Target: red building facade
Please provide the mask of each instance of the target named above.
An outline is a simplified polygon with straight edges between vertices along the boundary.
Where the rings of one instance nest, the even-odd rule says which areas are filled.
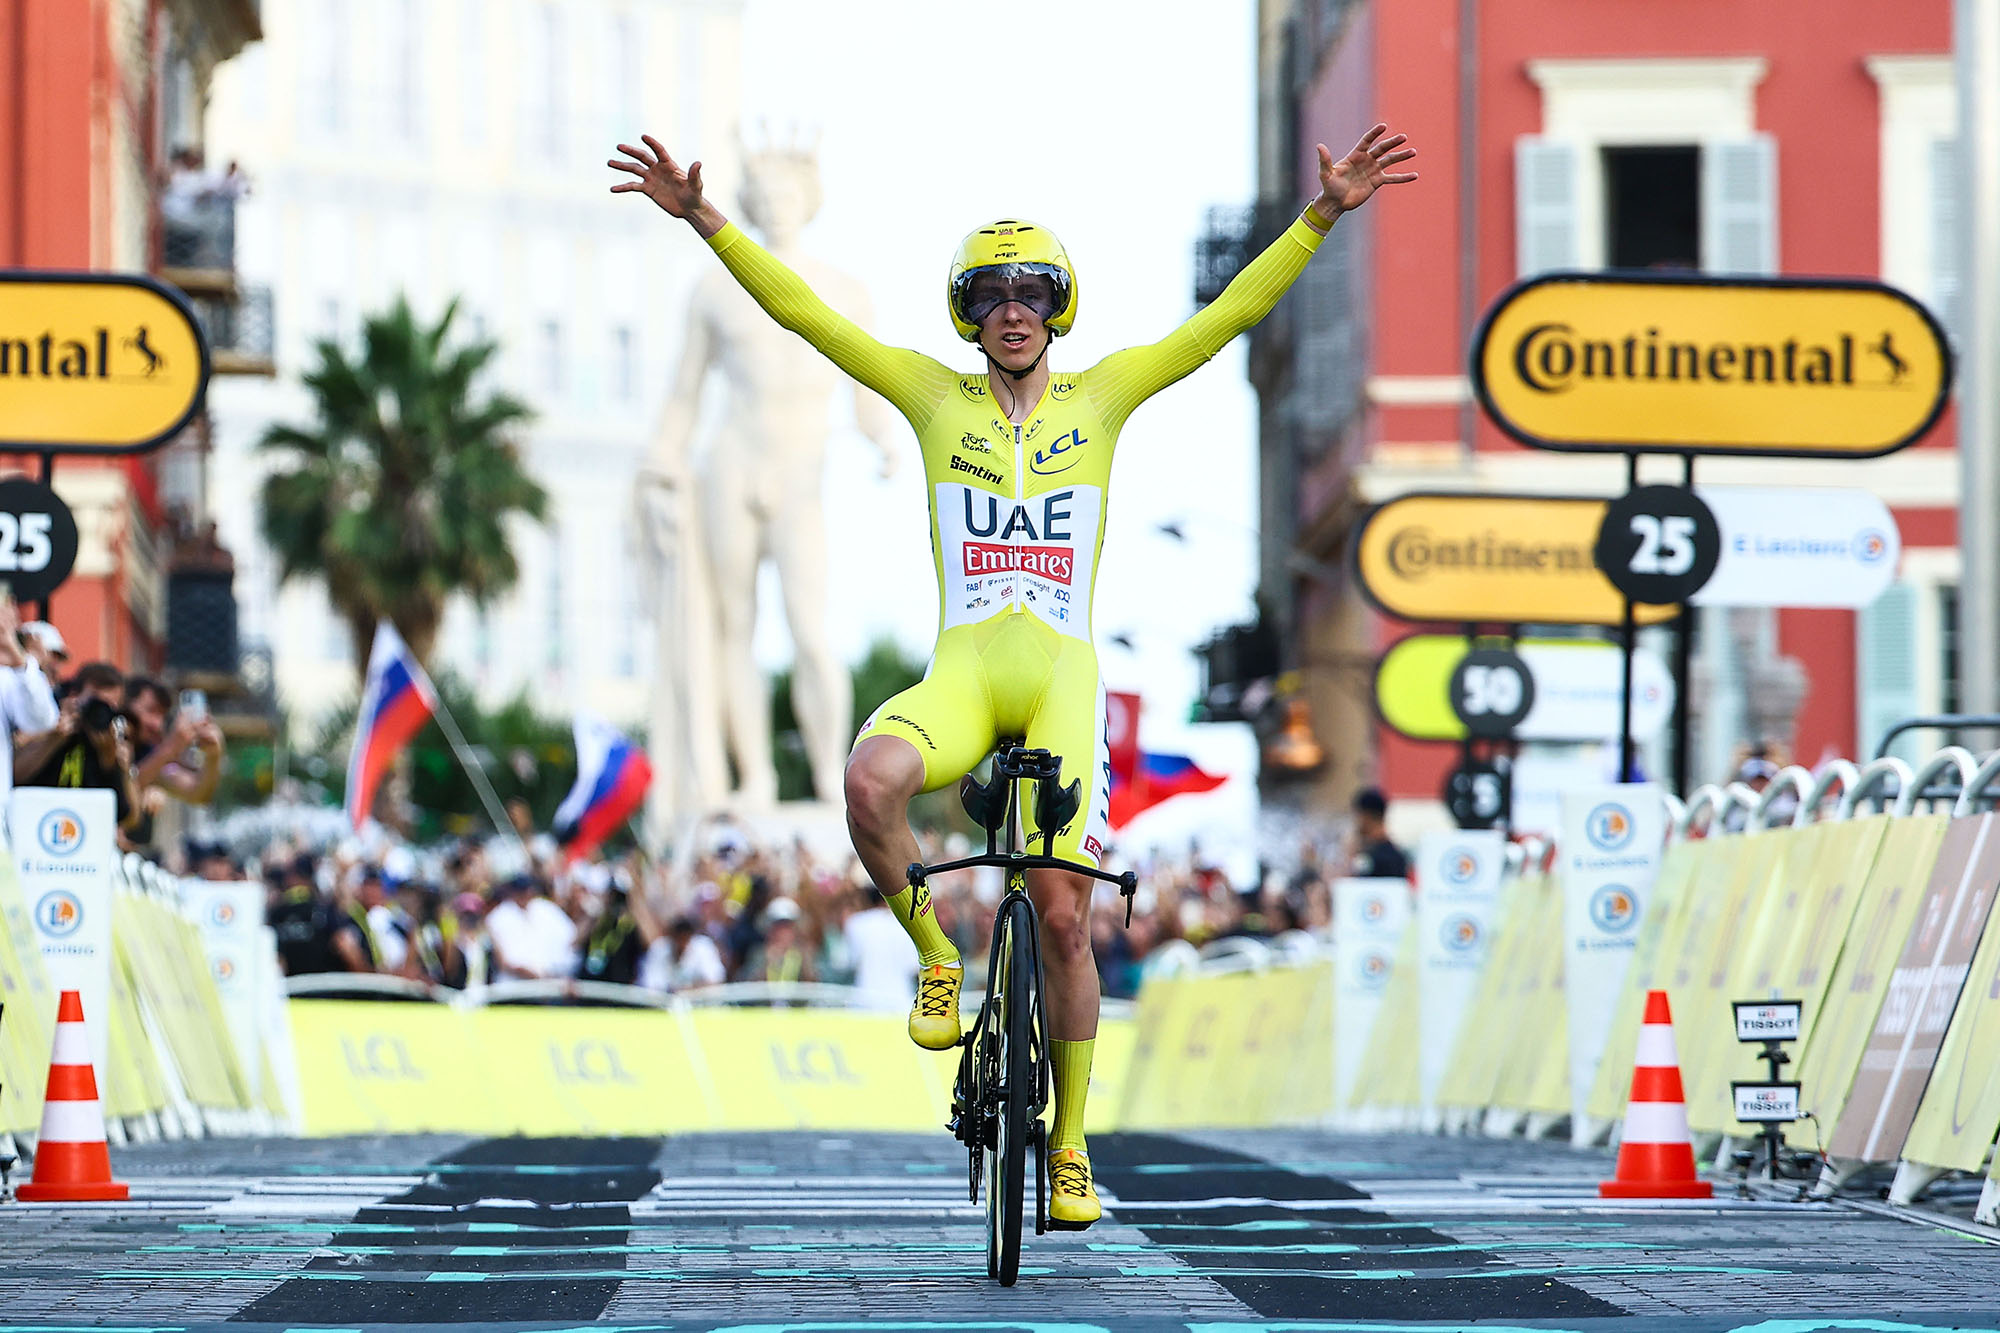
[[[1346,574],[1345,543],[1367,505],[1419,488],[1608,495],[1624,489],[1623,460],[1544,453],[1517,446],[1474,409],[1466,376],[1468,342],[1480,314],[1515,280],[1544,269],[1631,266],[1884,278],[1934,307],[1950,326],[1953,295],[1951,4],[1938,0],[1890,10],[1853,0],[1610,6],[1591,0],[1266,0],[1261,194],[1278,213],[1316,191],[1315,141],[1341,151],[1376,118],[1408,133],[1420,152],[1420,182],[1385,193],[1335,230],[1334,273],[1313,275],[1252,353],[1264,414],[1264,601],[1333,763],[1304,782],[1266,781],[1267,795],[1336,807],[1358,783],[1379,782],[1397,800],[1435,801],[1456,748],[1404,741],[1376,720],[1369,691],[1373,658],[1414,627],[1368,612]],[[1949,410],[1921,442],[1890,459],[1866,463],[1733,459],[1702,462],[1698,482],[1872,488],[1890,504],[1906,550],[1898,585],[1868,611],[1704,612],[1692,698],[1699,718],[1692,781],[1718,780],[1739,743],[1772,738],[1803,762],[1871,750],[1888,719],[1947,706],[1956,565],[1956,418]],[[1659,480],[1678,480],[1678,462],[1660,459]]]

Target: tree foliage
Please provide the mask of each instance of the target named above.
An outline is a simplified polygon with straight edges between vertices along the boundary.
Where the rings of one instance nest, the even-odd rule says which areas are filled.
[[[401,296],[388,311],[364,320],[358,359],[329,339],[317,343],[318,365],[304,376],[318,419],[309,427],[277,424],[267,430],[258,447],[285,455],[262,489],[262,534],[279,559],[281,580],[319,576],[351,636],[358,672],[364,669],[378,618],[389,618],[421,661],[428,663],[448,597],[462,592],[483,605],[515,584],[520,571],[506,531],[510,516],[545,517],[548,495],[526,472],[510,435],[532,417],[526,404],[506,394],[481,392],[476,381],[498,350],[493,341],[452,341],[455,301],[432,326],[420,323]]]

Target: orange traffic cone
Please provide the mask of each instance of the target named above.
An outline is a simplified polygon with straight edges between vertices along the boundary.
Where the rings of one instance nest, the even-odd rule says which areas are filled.
[[[1599,1184],[1601,1198],[1712,1198],[1712,1185],[1697,1177],[1667,993],[1653,989],[1648,995],[1637,1045],[1634,1073],[1614,1179]]]
[[[79,992],[67,989],[61,993],[41,1129],[35,1150],[32,1182],[18,1187],[18,1199],[29,1202],[123,1201],[129,1197],[129,1186],[112,1179],[103,1118]]]

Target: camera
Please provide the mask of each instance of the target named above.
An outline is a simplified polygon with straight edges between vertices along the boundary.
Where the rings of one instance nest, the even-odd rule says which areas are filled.
[[[94,733],[104,733],[112,730],[119,711],[113,704],[94,696],[85,699],[78,711],[78,719],[83,730]]]

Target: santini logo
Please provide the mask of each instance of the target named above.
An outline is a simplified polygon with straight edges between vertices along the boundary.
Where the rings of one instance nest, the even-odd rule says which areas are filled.
[[[954,453],[950,462],[951,470],[962,472],[982,481],[996,486],[1006,484],[1002,475],[988,468],[969,462]]]

